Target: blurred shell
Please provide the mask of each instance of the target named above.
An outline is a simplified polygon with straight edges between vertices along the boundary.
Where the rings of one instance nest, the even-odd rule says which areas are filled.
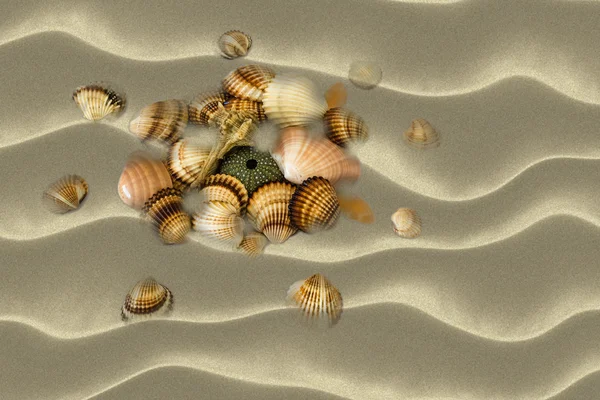
[[[394,232],[398,235],[404,238],[415,238],[421,235],[421,220],[414,209],[407,208],[399,208],[391,217],[392,225]]]
[[[275,76],[275,72],[271,68],[252,64],[240,67],[228,74],[223,80],[223,88],[230,94],[238,98],[256,101],[261,101],[263,96],[263,92]]]
[[[172,144],[177,141],[187,124],[188,120],[188,106],[184,101],[178,100],[166,100],[153,103],[143,108],[138,117],[132,120],[129,125],[129,130],[141,139],[146,140],[152,139],[159,140]]]
[[[255,191],[250,200],[247,209],[248,218],[257,231],[261,232],[273,243],[283,243],[292,235],[297,232],[297,228],[292,225],[289,214],[289,203],[295,191],[295,186],[288,183],[280,182],[271,182],[262,186]]]
[[[295,303],[302,311],[307,318],[326,318],[331,326],[338,322],[341,316],[343,309],[343,301],[340,293],[322,274],[315,274],[307,279],[296,282],[291,285],[287,293],[287,297],[288,301]]]
[[[238,248],[241,252],[251,257],[256,257],[264,252],[264,248],[268,245],[269,241],[266,236],[261,233],[257,232],[253,232],[246,235],[243,239]]]
[[[264,91],[263,102],[263,106],[269,120],[273,121],[281,127],[296,126],[305,126],[322,119],[328,107],[326,102],[318,92],[313,82],[307,78],[303,77],[287,76],[276,76]]]
[[[330,108],[325,114],[324,119],[326,135],[332,142],[344,148],[349,142],[365,142],[368,138],[368,129],[366,124],[362,118],[352,112],[342,108]]]
[[[438,134],[429,122],[423,119],[417,119],[411,122],[411,126],[404,134],[404,139],[407,144],[413,147],[422,149],[437,148],[440,144],[440,139]]]
[[[61,214],[78,209],[88,192],[88,184],[83,178],[77,175],[67,175],[48,186],[48,187],[43,193],[43,200],[49,210],[54,213]]]
[[[375,219],[374,214],[367,202],[360,198],[355,196],[346,196],[338,194],[338,198],[340,205],[341,212],[347,217],[351,219],[365,224],[369,224],[373,223]]]
[[[325,94],[326,103],[329,109],[342,107],[346,104],[347,100],[347,91],[343,83],[339,82],[330,87]]]
[[[272,154],[272,156],[284,174],[285,178],[291,182],[298,184],[313,176],[320,176],[328,180],[333,184],[342,179],[355,180],[360,177],[360,162],[354,158],[347,157],[342,149],[327,139],[313,139],[309,137],[307,132],[300,128],[286,128],[281,135],[279,143]]]
[[[183,138],[179,140],[170,147],[167,164],[173,180],[179,182],[182,188],[187,188],[198,178],[199,174],[208,158],[212,147],[190,144],[188,139]]]
[[[122,110],[125,106],[125,98],[101,83],[78,87],[74,92],[72,97],[76,104],[82,111],[86,119],[95,121],[101,119],[110,113],[114,113]]]
[[[339,216],[340,212],[339,202],[334,187],[325,179],[321,177],[312,177],[303,182],[295,191],[289,204],[290,217],[292,224],[304,232],[308,233],[312,233],[332,228]]]
[[[198,125],[207,125],[212,115],[218,111],[218,105],[223,103],[232,97],[228,93],[213,91],[200,94],[192,101],[188,107],[189,117],[189,122]]]
[[[242,241],[244,232],[244,220],[238,215],[238,211],[233,204],[220,201],[210,201],[202,204],[202,209],[193,215],[193,229],[199,232],[203,235],[217,239],[221,241],[229,242],[236,246]]]
[[[238,30],[232,30],[223,34],[218,41],[219,48],[222,56],[228,59],[232,59],[246,55],[251,47],[252,43],[252,40],[250,36]]]
[[[148,220],[152,222],[160,237],[164,243],[169,244],[180,243],[184,241],[187,234],[191,228],[191,223],[189,215],[183,209],[183,200],[180,190],[173,188],[166,188],[160,190],[151,197],[145,204],[143,210]]]
[[[130,207],[139,210],[143,207],[145,202],[155,193],[159,190],[164,188],[173,187],[171,177],[164,163],[143,152],[134,152],[128,159],[120,177],[118,184],[118,190],[119,196],[124,203]]]
[[[121,316],[123,320],[127,320],[137,318],[143,315],[148,316],[160,310],[165,313],[171,312],[173,301],[173,295],[167,287],[157,282],[154,278],[150,277],[137,283],[129,292],[126,296],[121,312]]]
[[[267,120],[267,117],[264,110],[262,102],[252,101],[252,100],[233,98],[231,98],[223,103],[226,110],[245,111],[251,112],[255,116],[254,119],[259,122]]]
[[[242,182],[234,176],[222,174],[216,174],[208,177],[204,180],[202,192],[206,202],[213,201],[218,201],[228,203],[235,207],[237,215],[243,215],[248,203],[248,193]]]
[[[382,79],[382,71],[380,67],[372,63],[360,61],[358,62],[353,62],[350,67],[349,72],[349,80],[356,86],[363,89],[371,89],[378,85]]]

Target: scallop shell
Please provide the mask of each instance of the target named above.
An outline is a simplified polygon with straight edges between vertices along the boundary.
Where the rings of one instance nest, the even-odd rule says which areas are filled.
[[[263,96],[263,92],[275,76],[275,72],[271,68],[252,64],[240,67],[228,74],[223,80],[223,88],[230,94],[238,98],[256,101],[261,101]]]
[[[204,203],[201,211],[193,215],[193,229],[199,232],[203,235],[217,239],[221,241],[229,242],[238,247],[244,236],[244,220],[238,215],[238,211],[235,206],[229,203],[220,201],[210,201]]]
[[[226,110],[247,111],[255,115],[255,121],[261,122],[267,120],[267,117],[264,110],[262,102],[252,101],[252,100],[233,98],[231,98],[226,101],[223,104]]]
[[[248,218],[257,231],[261,232],[273,243],[283,243],[292,235],[297,232],[297,228],[292,225],[289,213],[289,203],[295,191],[295,186],[285,182],[271,182],[262,186],[255,191],[250,200],[247,209]]]
[[[320,176],[328,180],[333,184],[342,179],[355,180],[360,177],[360,162],[355,158],[348,157],[342,149],[327,139],[314,139],[309,137],[307,132],[300,128],[286,128],[281,135],[279,144],[273,152],[272,156],[284,174],[285,178],[291,182],[298,184],[313,176]]]
[[[325,114],[324,119],[326,136],[334,143],[342,147],[346,147],[349,142],[365,142],[368,138],[368,129],[366,124],[362,118],[352,112],[342,108],[330,108]]]
[[[208,158],[212,148],[207,146],[191,144],[188,139],[183,138],[179,140],[170,147],[167,165],[173,180],[181,184],[181,188],[188,188],[198,177],[204,165]]]
[[[172,292],[165,286],[159,283],[153,277],[148,278],[138,282],[129,292],[126,296],[121,312],[121,316],[123,320],[133,319],[157,313],[159,311],[166,313],[172,311],[173,297]]]
[[[321,120],[328,107],[326,101],[318,92],[313,82],[307,78],[303,77],[289,76],[276,76],[264,91],[263,102],[263,106],[268,118],[273,121],[281,127],[296,126],[304,126]]]
[[[238,30],[232,30],[223,34],[218,41],[219,48],[222,56],[228,59],[232,59],[247,55],[252,45],[252,40],[250,36]]]
[[[329,181],[321,177],[312,177],[303,182],[295,191],[289,204],[290,217],[292,224],[304,232],[309,233],[314,233],[323,230],[330,229],[336,222],[340,214],[340,205],[334,188]]]
[[[382,71],[380,67],[370,62],[358,61],[359,62],[354,62],[350,65],[349,76],[350,81],[356,86],[362,89],[372,89],[380,83],[382,79]]]
[[[217,112],[219,104],[223,105],[224,102],[231,98],[230,94],[223,92],[215,92],[208,92],[200,94],[192,101],[188,107],[189,118],[189,122],[198,125],[208,125],[209,121],[213,114]]]
[[[264,252],[264,248],[268,245],[269,241],[266,236],[261,233],[257,232],[253,232],[246,235],[238,247],[239,250],[250,257],[256,257]]]
[[[440,139],[439,135],[429,122],[423,119],[417,119],[411,122],[411,126],[404,134],[404,139],[407,144],[413,147],[421,149],[437,148],[440,144]]]
[[[48,187],[43,193],[42,197],[48,209],[54,213],[61,214],[78,209],[88,192],[88,184],[83,178],[77,175],[67,175],[48,186]]]
[[[143,210],[147,217],[153,224],[163,242],[167,244],[171,244],[180,243],[184,241],[187,234],[191,228],[191,223],[189,215],[183,209],[183,200],[180,190],[173,188],[166,188],[160,190],[151,197],[144,205]]]
[[[138,116],[129,123],[129,130],[141,139],[145,141],[150,139],[161,140],[171,145],[178,140],[187,124],[188,120],[188,105],[184,101],[178,100],[166,100],[153,103],[143,108]]]
[[[394,232],[399,236],[406,238],[415,238],[421,235],[421,220],[414,209],[407,208],[399,208],[391,217],[392,225]]]
[[[164,164],[159,160],[155,159],[149,154],[142,152],[134,152],[128,159],[120,177],[118,184],[118,191],[120,199],[128,206],[138,210],[141,210],[147,200],[160,189],[172,187],[173,186],[170,174]]]
[[[73,93],[72,98],[83,113],[86,119],[94,121],[102,119],[109,114],[121,111],[125,106],[125,98],[103,84],[94,84],[78,87]]]
[[[288,301],[296,304],[302,311],[306,318],[313,319],[327,318],[330,326],[336,324],[340,319],[343,309],[343,302],[342,297],[338,289],[333,286],[329,280],[320,274],[315,274],[307,279],[296,282],[289,287],[287,294]]]
[[[242,182],[234,176],[222,174],[217,174],[207,177],[204,181],[202,191],[206,202],[217,201],[228,203],[234,206],[238,215],[243,215],[248,203],[248,193]]]

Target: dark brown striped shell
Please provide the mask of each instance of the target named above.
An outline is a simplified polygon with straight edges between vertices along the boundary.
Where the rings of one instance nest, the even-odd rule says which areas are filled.
[[[123,320],[127,320],[138,315],[148,315],[156,312],[164,307],[168,313],[172,308],[173,300],[173,296],[170,290],[165,286],[159,283],[154,278],[150,277],[137,283],[129,292],[126,296],[125,301],[121,310],[121,316]]]
[[[309,233],[313,233],[333,227],[340,215],[340,204],[335,190],[329,181],[321,177],[311,177],[297,187],[289,203],[289,211],[292,224],[304,232]]]
[[[143,211],[156,229],[164,243],[169,244],[180,243],[184,241],[187,234],[191,228],[191,223],[190,216],[184,211],[182,194],[180,190],[171,187],[162,189],[153,195],[144,205]]]
[[[167,165],[175,186],[175,183],[179,184],[179,188],[186,189],[197,179],[208,158],[211,151],[211,147],[207,146],[192,144],[186,137],[179,140],[170,147],[167,163]]]
[[[291,236],[297,232],[297,228],[291,224],[289,213],[289,203],[295,190],[295,185],[285,182],[270,182],[256,189],[249,201],[247,209],[248,219],[257,231],[261,232],[273,243],[283,243]]]
[[[250,36],[238,30],[232,30],[223,34],[218,41],[218,45],[222,56],[228,59],[232,59],[247,55],[252,45],[252,40]]]
[[[242,66],[231,72],[223,79],[223,89],[233,96],[242,99],[246,99],[256,101],[261,101],[264,91],[275,76],[275,72],[271,68],[258,65],[253,64]]]
[[[213,91],[199,94],[188,106],[189,116],[189,122],[198,125],[207,125],[211,117],[218,109],[218,105],[223,103],[232,97],[229,93],[223,92]]]
[[[88,192],[88,184],[83,178],[77,175],[66,175],[47,187],[43,194],[42,198],[49,211],[59,214],[63,214],[78,209]]]
[[[301,310],[307,319],[317,319],[326,318],[330,326],[336,324],[340,319],[343,309],[343,300],[341,294],[338,290],[327,278],[320,274],[315,274],[307,279],[296,282],[289,287],[287,294],[288,301],[295,303]]]
[[[366,124],[363,119],[351,111],[339,107],[329,109],[324,115],[325,130],[327,137],[334,143],[344,148],[349,142],[365,142],[368,138],[368,129]]]
[[[138,117],[131,121],[129,125],[129,130],[144,141],[152,139],[164,141],[169,144],[175,143],[180,137],[188,122],[188,106],[186,102],[179,100],[168,100],[156,102],[142,109]]]
[[[232,98],[224,102],[224,106],[226,110],[245,111],[251,112],[255,115],[254,119],[260,122],[268,120],[261,102],[244,99]]]
[[[238,215],[243,215],[246,209],[249,200],[247,190],[241,181],[234,176],[223,174],[216,174],[208,176],[203,182],[202,187],[202,192],[205,197],[205,201],[219,201],[228,203],[233,205],[238,212]]]
[[[83,113],[86,119],[94,121],[99,120],[112,113],[120,112],[124,109],[126,102],[125,97],[117,93],[113,90],[103,83],[97,83],[79,87],[73,93],[72,98]]]

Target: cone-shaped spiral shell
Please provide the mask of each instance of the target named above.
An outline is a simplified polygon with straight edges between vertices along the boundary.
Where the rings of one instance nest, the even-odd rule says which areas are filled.
[[[368,138],[368,129],[366,124],[362,118],[352,112],[342,108],[331,108],[325,113],[324,120],[326,136],[334,143],[344,148],[349,142],[365,142]]]
[[[315,318],[327,318],[330,325],[337,323],[341,316],[343,309],[343,301],[340,293],[322,274],[315,274],[307,279],[296,282],[291,285],[287,293],[287,299],[298,306],[306,317],[310,319]]]
[[[170,149],[167,163],[169,171],[174,181],[180,183],[182,188],[187,188],[198,178],[199,174],[208,158],[211,151],[211,147],[199,145],[191,144],[187,138],[182,138],[172,145]]]
[[[232,30],[223,34],[218,41],[218,45],[222,56],[228,59],[232,59],[246,55],[252,46],[252,40],[250,36],[238,30]]]
[[[271,155],[279,166],[288,181],[298,184],[313,176],[321,176],[333,184],[342,179],[355,180],[360,177],[360,162],[354,158],[347,157],[342,149],[327,139],[314,139],[309,137],[307,132],[300,128],[286,128],[281,135],[279,143]]]
[[[78,209],[88,192],[88,184],[84,179],[76,175],[67,175],[48,186],[48,187],[43,193],[43,200],[47,208],[54,213],[61,214]]]
[[[421,220],[414,209],[407,208],[399,208],[391,217],[393,231],[399,236],[405,238],[415,238],[421,235]]]
[[[238,251],[239,250],[250,257],[256,257],[264,252],[264,248],[268,245],[269,241],[262,233],[257,232],[253,232],[246,235],[238,247]]]
[[[130,131],[143,140],[160,140],[172,144],[178,140],[187,124],[188,120],[188,106],[186,102],[179,100],[166,100],[153,103],[143,108],[138,116],[130,122],[129,127]]]
[[[242,182],[234,176],[222,174],[214,174],[206,178],[203,183],[202,192],[204,196],[204,201],[208,202],[213,201],[218,201],[228,203],[233,205],[238,215],[243,215],[248,203],[248,193]]]
[[[129,292],[126,296],[121,312],[121,316],[123,320],[135,319],[159,312],[163,313],[167,313],[171,311],[173,302],[173,295],[169,289],[158,282],[154,278],[150,277],[137,283]]]
[[[272,243],[283,243],[292,235],[297,232],[297,228],[292,225],[289,214],[289,203],[295,190],[295,186],[285,182],[271,182],[262,186],[255,191],[250,200],[247,209],[248,218],[256,230],[263,233]]]
[[[244,220],[238,215],[238,211],[233,204],[220,201],[209,201],[203,203],[201,210],[193,215],[193,229],[201,233],[202,235],[214,238],[218,240],[230,243],[237,247],[243,239],[244,233]]]
[[[261,101],[263,96],[263,92],[271,81],[275,76],[275,72],[271,68],[252,64],[240,67],[228,74],[223,80],[223,88],[231,95],[241,99],[246,99],[256,101]]]
[[[262,102],[253,101],[251,100],[234,98],[230,98],[230,99],[224,102],[223,104],[226,110],[243,111],[247,111],[255,115],[253,119],[259,122],[267,120],[267,117],[264,110]]]
[[[120,199],[128,206],[138,210],[141,210],[147,200],[160,189],[173,187],[171,177],[164,163],[143,152],[135,152],[128,159],[120,177],[118,184],[118,191]]]
[[[322,119],[328,107],[326,101],[318,92],[312,81],[305,77],[287,76],[284,75],[275,77],[264,91],[263,102],[263,106],[266,114],[269,120],[273,121],[281,127],[309,125]]]
[[[309,233],[313,233],[331,228],[338,219],[340,212],[340,205],[334,187],[325,179],[321,177],[313,177],[308,179],[298,186],[295,191],[289,204],[289,211],[292,224],[304,232]]]
[[[191,223],[189,215],[183,209],[183,200],[180,190],[173,188],[166,188],[160,190],[151,197],[144,205],[143,210],[147,217],[153,224],[163,242],[167,244],[171,244],[180,243],[184,241],[187,234],[191,228]]]
[[[121,111],[125,106],[125,98],[103,84],[91,84],[93,85],[82,86],[77,88],[72,95],[73,99],[84,115],[86,119],[94,121],[102,119],[109,114]]]
[[[429,122],[423,119],[417,119],[411,122],[411,126],[404,134],[404,139],[407,144],[415,148],[424,149],[435,148],[440,145],[440,139],[439,135]]]
[[[224,102],[231,98],[231,95],[225,92],[210,91],[208,92],[199,94],[190,104],[188,107],[189,117],[189,122],[198,125],[208,125],[209,121],[214,113],[218,111],[218,106],[219,104],[223,105]]]
[[[371,89],[378,85],[382,79],[382,71],[380,67],[372,63],[360,61],[351,63],[349,71],[349,80],[356,86],[362,89]]]

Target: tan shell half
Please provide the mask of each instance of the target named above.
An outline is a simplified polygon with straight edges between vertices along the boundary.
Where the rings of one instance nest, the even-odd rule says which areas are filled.
[[[203,203],[200,211],[193,215],[193,229],[204,236],[211,237],[218,240],[230,243],[237,247],[243,239],[245,223],[243,219],[239,216],[235,206],[229,203],[220,201],[209,201]]]
[[[297,228],[292,225],[289,213],[289,203],[295,191],[295,186],[286,182],[270,182],[257,189],[253,194],[249,202],[247,209],[248,219],[257,231],[261,232],[273,243],[283,243],[292,235],[297,232]]]
[[[399,236],[405,238],[415,238],[421,235],[421,220],[414,209],[407,208],[399,208],[391,217],[393,231]]]
[[[63,214],[78,209],[88,192],[88,184],[83,178],[77,175],[68,175],[61,178],[47,187],[42,196],[45,205],[50,211],[59,214]]]
[[[429,122],[423,119],[416,119],[411,123],[411,127],[404,133],[404,141],[409,145],[415,148],[424,149],[437,148],[440,144],[440,139],[439,135]]]
[[[222,56],[228,59],[232,59],[247,55],[252,45],[252,40],[250,36],[238,30],[232,30],[223,34],[218,41],[218,45]]]
[[[145,203],[150,197],[161,189],[168,188],[173,186],[170,174],[162,161],[154,158],[149,154],[139,151],[130,155],[123,170],[118,183],[118,190],[119,196],[124,203],[130,207],[137,210],[141,210]]]
[[[363,119],[351,111],[341,108],[331,108],[325,113],[324,120],[326,137],[334,143],[344,148],[348,143],[352,142],[356,143],[361,142],[365,142],[368,138],[368,129],[366,124]]]
[[[223,103],[232,97],[227,92],[209,91],[198,95],[188,106],[189,118],[189,122],[198,125],[208,125],[209,121],[214,113],[218,112],[218,105]]]
[[[334,226],[340,214],[340,205],[334,188],[329,181],[321,177],[313,177],[308,179],[296,188],[289,205],[290,218],[293,225],[297,227],[304,232],[309,233],[314,233],[323,230],[329,229]]]
[[[115,113],[123,110],[126,102],[124,96],[118,94],[107,86],[101,83],[78,87],[73,93],[72,98],[83,113],[86,119],[94,121],[99,120],[112,113]]]
[[[362,61],[352,62],[349,71],[349,80],[356,86],[362,89],[372,89],[380,83],[382,79],[382,69],[374,63]]]
[[[264,248],[268,245],[269,241],[266,236],[259,232],[253,232],[246,235],[238,247],[238,251],[239,250],[250,257],[256,257],[264,252]]]
[[[179,140],[170,147],[167,163],[169,171],[174,181],[180,183],[182,188],[188,188],[198,177],[207,160],[212,149],[210,146],[191,144],[188,139],[184,138]]]
[[[180,190],[173,188],[166,188],[160,190],[151,197],[145,204],[142,211],[146,214],[146,218],[152,222],[160,237],[165,244],[174,244],[183,242],[191,227],[191,223],[189,215],[183,210],[183,199]]]
[[[262,102],[252,101],[252,100],[233,98],[231,98],[223,103],[226,110],[231,111],[231,110],[238,111],[246,111],[251,113],[255,116],[253,119],[259,122],[267,120],[267,117],[264,110]]]
[[[306,126],[322,119],[328,107],[327,103],[311,80],[305,77],[281,75],[274,78],[265,90],[263,98],[263,106],[267,117],[281,127],[296,126]]]
[[[347,100],[347,91],[343,83],[339,82],[330,87],[326,92],[325,95],[326,102],[329,109],[342,107],[346,104]]]
[[[360,175],[360,163],[358,159],[347,156],[342,149],[327,139],[314,139],[309,137],[308,133],[303,129],[294,127],[283,130],[278,145],[271,154],[283,173],[286,179],[293,183],[300,184],[307,179],[314,176],[321,176],[333,184],[340,180],[357,180]]]
[[[161,311],[161,313],[167,313],[172,310],[173,300],[173,296],[170,290],[165,286],[159,283],[153,277],[148,278],[138,282],[129,292],[126,296],[121,312],[121,316],[124,321],[128,320],[151,315]]]
[[[293,303],[301,309],[306,318],[311,319],[322,319],[326,318],[330,326],[336,324],[340,319],[343,309],[343,300],[341,295],[337,288],[333,286],[327,278],[320,274],[315,274],[307,279],[296,282],[289,287],[287,294],[287,298],[289,302]]]
[[[215,174],[209,176],[204,180],[201,192],[204,196],[204,202],[217,201],[224,202],[233,205],[236,211],[237,215],[243,215],[246,209],[249,200],[247,190],[241,181],[234,176],[223,174]]]
[[[224,78],[222,83],[224,90],[233,96],[242,99],[246,99],[256,101],[261,101],[263,96],[264,91],[275,76],[275,72],[268,67],[252,64],[240,67],[230,73]]]
[[[180,137],[188,122],[188,106],[186,102],[179,100],[166,100],[153,103],[143,108],[138,116],[130,122],[129,127],[130,131],[143,140],[159,140],[171,144],[177,141]]]

